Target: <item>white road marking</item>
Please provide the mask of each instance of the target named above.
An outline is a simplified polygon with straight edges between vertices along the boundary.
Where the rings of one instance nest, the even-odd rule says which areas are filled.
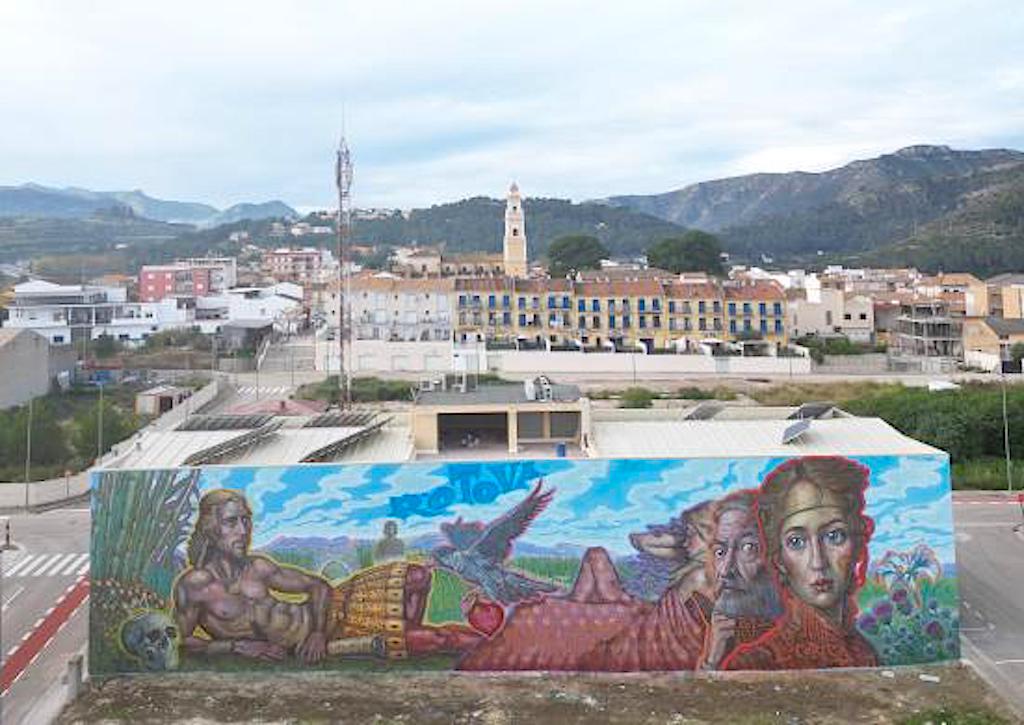
[[[75,570],[85,562],[88,562],[89,554],[81,554],[72,561],[68,563],[60,573],[61,576],[66,576],[74,573]]]
[[[18,576],[26,577],[34,575],[34,572],[42,567],[46,566],[47,562],[51,561],[50,556],[51,555],[45,554],[39,556],[33,564],[21,570],[17,575]]]
[[[1004,660],[995,660],[994,664],[998,665],[1013,664],[1024,664],[1024,659],[1006,659]]]
[[[76,554],[66,554],[66,555],[54,557],[53,561],[36,572],[35,576],[45,576],[54,574],[58,570],[65,565],[68,559],[73,558]]]
[[[37,558],[36,555],[28,555],[22,559],[4,572],[4,576],[9,577],[17,575],[19,571]]]
[[[83,575],[88,571],[90,567],[90,563],[88,559],[86,559],[85,563],[76,571],[76,575]]]
[[[6,611],[14,600],[18,596],[25,590],[24,586],[20,587],[4,602],[0,611]]]

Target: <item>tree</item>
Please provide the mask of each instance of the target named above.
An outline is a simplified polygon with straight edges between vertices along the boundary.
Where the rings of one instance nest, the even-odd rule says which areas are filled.
[[[647,251],[648,263],[652,266],[668,270],[674,273],[691,272],[705,272],[712,275],[724,274],[721,259],[721,244],[718,238],[711,234],[697,230],[690,230],[681,236],[664,239],[650,247]]]
[[[111,336],[105,334],[96,338],[94,345],[94,352],[97,358],[106,359],[113,357],[119,352],[121,347],[117,340]]]
[[[99,401],[96,405],[75,416],[71,442],[80,459],[87,461],[96,459],[97,453],[99,422],[98,417]],[[136,428],[131,416],[123,414],[120,409],[105,400],[102,408],[103,440],[103,453],[109,450],[113,445],[130,436]]]
[[[582,269],[599,269],[601,261],[609,256],[608,251],[596,237],[580,234],[564,235],[553,241],[548,250],[549,266],[549,273],[554,277],[561,277],[574,274]]]
[[[1010,349],[1010,355],[1012,360],[1019,364],[1024,357],[1024,343],[1019,342],[1013,344]]]
[[[33,401],[32,417],[31,460],[33,465],[41,465],[59,463],[66,460],[67,449],[64,432],[60,425],[53,405],[44,399],[38,398]],[[7,430],[4,436],[6,449],[3,463],[17,465],[25,461],[29,415],[29,405],[25,404],[5,416]]]
[[[655,395],[652,391],[642,387],[632,387],[625,390],[621,396],[619,406],[621,408],[651,408]]]

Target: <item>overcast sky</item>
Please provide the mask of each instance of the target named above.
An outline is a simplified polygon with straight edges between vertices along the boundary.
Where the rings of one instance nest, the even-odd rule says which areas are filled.
[[[832,2],[595,2],[258,2],[0,0],[0,185],[30,182],[107,190],[141,188],[153,196],[225,204],[279,198],[299,208],[329,204],[333,193],[333,153],[344,116],[355,165],[356,206],[420,207],[476,195],[501,196],[512,178],[526,195],[586,199],[616,194],[665,192],[698,181],[758,171],[821,170],[916,143],[940,143],[962,148],[1024,147],[1024,14],[1019,1]]]

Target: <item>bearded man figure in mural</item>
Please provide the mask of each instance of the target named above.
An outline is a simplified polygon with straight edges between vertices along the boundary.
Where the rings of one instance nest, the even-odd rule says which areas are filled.
[[[878,657],[869,643],[855,628],[857,589],[864,584],[868,565],[868,544],[874,524],[864,513],[864,494],[870,474],[867,468],[842,457],[811,457],[787,461],[766,476],[758,493],[758,513],[763,541],[783,595],[785,612],[772,629],[756,641],[739,646],[723,663],[723,669],[748,670],[876,666]]]
[[[196,523],[188,544],[189,567],[178,578],[174,587],[174,611],[186,651],[197,654],[232,654],[275,662],[293,655],[312,665],[328,655],[375,655],[398,659],[411,655],[439,652],[458,652],[476,644],[482,635],[462,625],[429,626],[423,624],[432,573],[429,567],[403,561],[393,561],[358,572],[333,588],[324,578],[287,566],[282,566],[265,556],[251,554],[252,512],[243,494],[233,490],[212,490],[202,496]]]
[[[683,579],[670,587],[650,610],[641,614],[612,638],[602,643],[587,659],[586,669],[635,670],[662,670],[715,669],[736,646],[755,639],[767,631],[782,610],[770,575],[760,540],[752,492],[739,491],[711,505],[711,528],[704,542],[688,542],[691,557],[695,546],[702,550],[705,586],[690,588]]]

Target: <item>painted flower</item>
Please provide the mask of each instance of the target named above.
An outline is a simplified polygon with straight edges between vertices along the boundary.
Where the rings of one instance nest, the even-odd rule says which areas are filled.
[[[876,632],[878,627],[878,621],[874,615],[870,613],[864,613],[858,620],[858,624],[861,630],[872,633]]]
[[[907,601],[909,595],[906,589],[901,588],[897,588],[892,592],[891,597],[896,604],[900,604]]]
[[[932,620],[925,625],[925,633],[930,637],[934,639],[942,639],[946,633],[940,622],[936,620]]]
[[[893,612],[893,608],[891,603],[887,601],[882,601],[874,606],[873,611],[874,616],[882,623],[887,623],[891,620]]]

